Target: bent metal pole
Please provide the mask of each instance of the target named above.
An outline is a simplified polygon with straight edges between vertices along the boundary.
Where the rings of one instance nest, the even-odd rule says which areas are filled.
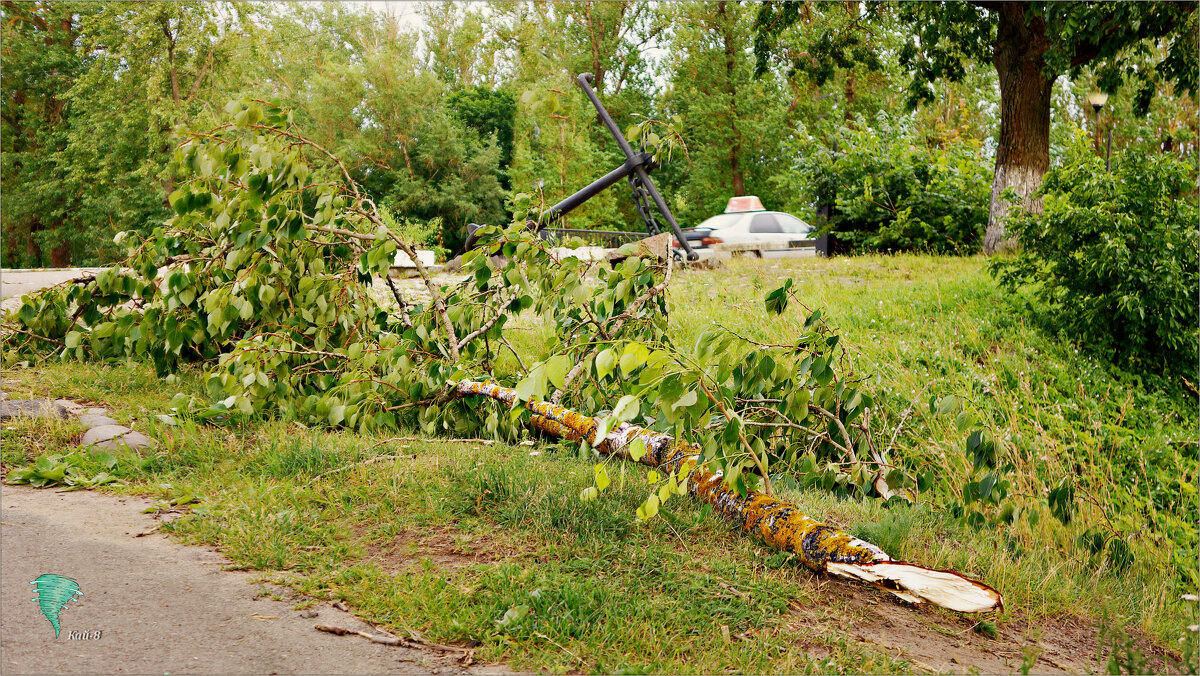
[[[629,450],[635,440],[642,439],[646,452],[637,462],[671,473],[690,464],[693,468],[688,478],[688,491],[734,523],[776,549],[794,553],[810,569],[873,584],[911,603],[929,602],[959,612],[983,612],[1003,607],[1001,595],[992,587],[952,571],[932,569],[892,559],[877,546],[858,539],[836,527],[821,523],[801,512],[797,506],[753,490],[742,496],[723,482],[721,472],[710,472],[701,461],[698,446],[625,422],[600,440],[594,439],[599,426],[598,420],[545,401],[529,401],[525,405],[531,412],[530,427],[570,440],[584,440],[602,453],[632,460]],[[483,395],[513,406],[517,401],[516,390],[488,381],[461,380],[454,388],[458,396]]]

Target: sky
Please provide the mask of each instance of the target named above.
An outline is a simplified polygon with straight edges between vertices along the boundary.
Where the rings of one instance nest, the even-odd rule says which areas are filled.
[[[424,19],[416,12],[420,3],[414,0],[352,0],[345,3],[349,6],[368,9],[384,15],[391,14],[397,16],[401,27],[405,29],[416,30],[424,27]],[[310,3],[318,0],[305,0]]]

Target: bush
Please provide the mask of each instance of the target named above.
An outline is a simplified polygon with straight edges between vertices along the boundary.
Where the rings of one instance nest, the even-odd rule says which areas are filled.
[[[794,169],[776,178],[785,193],[796,194],[804,204],[790,204],[789,208],[803,213],[830,204],[827,228],[843,246],[859,251],[924,251],[936,253],[970,254],[979,250],[988,216],[992,164],[979,143],[974,141],[948,140],[940,149],[913,131],[908,118],[894,119],[881,112],[871,127],[860,117],[854,126],[836,129],[830,146],[811,140],[801,141],[796,149],[800,159]]]
[[[1081,131],[1068,148],[1063,164],[1050,170],[1037,194],[1045,201],[1043,214],[1017,212],[1007,223],[1008,232],[1019,239],[1023,249],[1013,258],[993,261],[992,272],[1010,290],[1022,284],[1032,284],[1038,297],[1047,303],[1053,323],[1087,348],[1139,372],[1195,373],[1198,353],[1198,321],[1197,298],[1200,294],[1198,214],[1195,167],[1165,154],[1132,152],[1114,155],[1111,173],[1105,170],[1104,160],[1095,154],[1086,135]]]

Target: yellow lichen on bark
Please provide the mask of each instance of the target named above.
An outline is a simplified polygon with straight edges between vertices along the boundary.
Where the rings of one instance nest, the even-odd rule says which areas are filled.
[[[963,612],[981,612],[1002,607],[1001,595],[989,586],[952,571],[939,571],[893,560],[877,546],[854,537],[839,528],[815,520],[790,503],[752,490],[742,495],[724,482],[721,472],[711,472],[701,460],[700,448],[667,435],[624,422],[601,439],[595,439],[601,421],[552,403],[528,401],[524,405],[532,413],[529,426],[547,434],[574,441],[585,440],[600,452],[630,459],[629,447],[637,440],[644,442],[646,451],[637,461],[671,474],[684,468],[690,494],[712,506],[717,512],[773,548],[794,553],[802,564],[812,569],[866,582],[914,603],[925,601]],[[459,395],[485,395],[512,406],[519,402],[515,390],[490,382],[461,381],[456,388]]]

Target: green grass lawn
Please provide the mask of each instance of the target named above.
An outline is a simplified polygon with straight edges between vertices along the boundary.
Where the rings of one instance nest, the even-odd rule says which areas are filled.
[[[415,628],[434,640],[476,645],[476,658],[538,671],[771,672],[897,672],[925,668],[912,655],[865,641],[850,619],[870,616],[870,604],[893,604],[884,594],[822,579],[738,533],[697,503],[673,500],[663,518],[640,524],[633,515],[646,490],[637,468],[609,459],[613,487],[596,502],[580,502],[579,491],[592,482],[590,462],[571,444],[513,445],[329,432],[278,419],[229,428],[158,422],[176,391],[200,393],[199,371],[181,373],[176,383],[161,383],[146,364],[98,365],[50,362],[4,372],[4,389],[12,398],[49,395],[108,405],[117,419],[160,440],[159,450],[144,457],[119,455],[114,473],[129,482],[118,491],[201,498],[168,529],[187,542],[216,544],[236,565],[255,569],[314,598],[344,598],[366,619],[397,629]],[[875,434],[900,458],[937,472],[936,498],[958,494],[971,469],[954,419],[929,414],[928,398],[960,395],[1003,441],[1017,497],[1032,504],[1067,474],[1078,478],[1079,513],[1065,528],[1043,507],[1038,520],[976,530],[929,504],[885,508],[875,501],[840,501],[823,492],[781,490],[810,513],[879,545],[896,558],[963,571],[1002,591],[1006,609],[990,620],[1013,645],[1052,627],[1065,614],[1140,636],[1143,652],[1182,651],[1176,640],[1195,619],[1195,606],[1179,600],[1196,558],[1197,403],[1181,383],[1155,383],[1124,373],[1040,328],[1025,298],[1001,295],[977,258],[897,256],[800,261],[734,261],[720,269],[680,272],[670,294],[673,337],[686,344],[714,321],[756,339],[778,338],[789,320],[764,316],[762,294],[791,275],[808,305],[825,309],[876,399]],[[74,423],[11,422],[3,429],[3,461],[9,469],[46,453],[70,451],[83,429]],[[1127,537],[1134,561],[1121,571],[1077,542],[1090,527]],[[923,609],[912,613],[930,635],[965,633],[972,641],[992,640],[971,630],[977,619]],[[522,318],[511,333],[519,351],[536,360],[547,333],[533,318]],[[81,453],[74,460],[89,472],[100,471],[99,461]],[[1095,647],[1120,640],[1093,636]]]

